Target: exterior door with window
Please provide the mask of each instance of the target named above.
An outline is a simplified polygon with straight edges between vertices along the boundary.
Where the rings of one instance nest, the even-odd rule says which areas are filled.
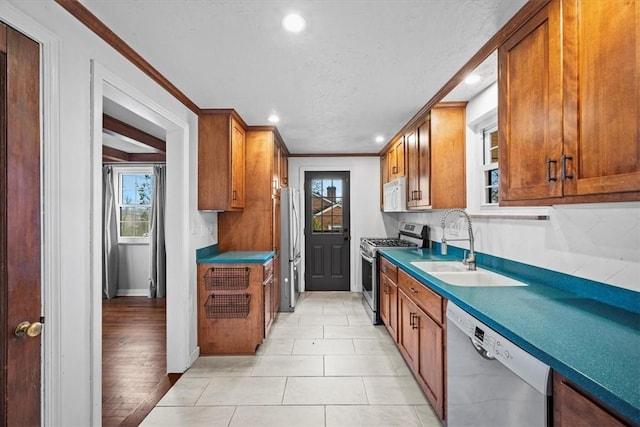
[[[349,172],[305,172],[305,289],[309,291],[350,291],[350,222]]]
[[[40,86],[39,65],[40,55],[38,43],[0,23],[0,232],[0,332],[2,336],[0,343],[0,425],[16,426],[41,425],[41,335],[41,271],[40,144],[39,113],[39,90]]]

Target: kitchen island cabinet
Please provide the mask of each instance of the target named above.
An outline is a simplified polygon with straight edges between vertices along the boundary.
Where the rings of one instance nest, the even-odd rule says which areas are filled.
[[[640,200],[640,82],[639,78],[640,8],[635,1],[615,1],[615,6],[609,2],[570,0],[552,0],[499,48],[499,106],[498,111],[499,131],[500,205],[547,205],[559,203],[571,203]]]
[[[264,288],[269,286],[273,278],[272,272],[273,254],[268,252],[268,259],[264,264],[256,262],[247,262],[231,263],[227,262],[213,263],[201,263],[197,265],[198,283],[198,343],[201,355],[228,354],[254,354],[258,346],[262,343],[265,336],[266,327],[270,325],[269,319],[265,319],[265,305]],[[243,260],[242,253],[237,253],[237,260]],[[230,260],[221,257],[220,261]],[[259,255],[255,260],[261,260]]]
[[[245,145],[246,125],[239,115],[233,110],[223,110],[212,109],[208,110],[201,110],[198,123],[198,210],[216,210],[220,211],[243,210],[245,201]]]

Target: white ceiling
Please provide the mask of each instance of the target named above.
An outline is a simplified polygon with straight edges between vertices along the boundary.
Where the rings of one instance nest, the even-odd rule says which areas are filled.
[[[201,108],[235,108],[249,125],[269,124],[266,117],[275,112],[282,118],[278,128],[291,152],[297,154],[320,153],[376,153],[508,20],[527,0],[314,0],[310,1],[242,0],[83,0],[83,4],[131,46]],[[307,20],[307,30],[299,34],[286,33],[280,25],[283,16],[290,11],[300,12]],[[384,143],[374,143],[374,137],[379,134],[385,137]]]

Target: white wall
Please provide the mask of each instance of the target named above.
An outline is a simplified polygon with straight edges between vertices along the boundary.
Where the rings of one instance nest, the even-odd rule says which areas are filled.
[[[350,267],[351,273],[351,291],[361,291],[361,269],[359,251],[360,237],[383,237],[387,235],[380,209],[380,193],[379,189],[380,175],[380,157],[333,157],[319,158],[313,157],[307,158],[291,157],[289,161],[289,181],[293,187],[299,188],[303,193],[304,187],[304,171],[350,171],[351,223]],[[304,269],[304,253],[302,263]],[[300,234],[304,236],[302,229]]]
[[[149,263],[150,251],[150,245],[147,243],[133,243],[129,244],[118,244],[119,268],[117,296],[148,296],[149,292],[150,262]]]
[[[13,0],[2,0],[0,19],[11,25],[16,14],[23,16],[23,32],[37,32],[36,28],[43,28],[56,39],[58,75],[44,77],[45,81],[52,81],[58,98],[55,114],[43,117],[48,126],[54,126],[58,144],[55,161],[43,167],[59,167],[53,174],[58,181],[45,183],[53,197],[53,205],[59,204],[62,213],[59,219],[59,242],[54,243],[59,249],[56,282],[43,284],[58,287],[60,306],[44,308],[54,315],[45,334],[58,334],[56,349],[44,348],[44,357],[49,360],[56,383],[47,386],[55,390],[56,402],[45,401],[45,407],[56,405],[55,409],[48,408],[45,412],[53,417],[53,425],[91,425],[100,419],[100,399],[95,394],[92,359],[97,356],[90,353],[92,319],[100,313],[92,313],[92,294],[100,287],[100,283],[92,283],[93,275],[91,269],[92,252],[98,250],[91,240],[92,163],[91,142],[91,60],[95,61],[128,83],[165,110],[189,125],[189,155],[185,191],[189,191],[189,214],[184,227],[180,224],[171,224],[191,231],[184,255],[191,267],[188,277],[182,277],[183,285],[190,287],[189,304],[194,311],[193,320],[188,331],[188,351],[196,350],[195,293],[195,249],[216,242],[216,214],[200,214],[196,209],[197,157],[197,116],[190,111],[51,0],[28,2]],[[53,302],[44,300],[45,307]]]

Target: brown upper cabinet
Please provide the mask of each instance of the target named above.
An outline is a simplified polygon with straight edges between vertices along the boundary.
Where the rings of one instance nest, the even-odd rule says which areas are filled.
[[[466,102],[444,102],[435,106],[425,120],[415,128],[404,135],[407,152],[407,209],[445,209],[466,206],[465,141],[465,114]]]
[[[233,110],[202,110],[199,115],[198,166],[198,210],[236,211],[244,209],[245,197],[245,146],[246,126],[238,114]]]
[[[286,188],[289,186],[288,179],[288,156],[285,150],[281,150],[280,165],[280,183],[282,188]]]
[[[436,105],[431,111],[430,117],[431,177],[431,208],[437,209],[466,208],[466,154],[465,150],[466,144],[466,113],[466,102],[444,102]]]
[[[423,208],[428,208],[430,204],[430,189],[429,185],[430,171],[429,132],[429,121],[425,119],[425,122],[415,129],[405,135],[407,155],[407,205],[408,209]]]
[[[612,2],[569,0],[552,0],[499,47],[499,105],[498,110],[499,130],[500,204],[505,205],[546,205],[558,203],[640,200],[640,81],[638,77],[640,70],[640,2],[619,0]]]
[[[380,179],[381,183],[380,188],[380,210],[382,211],[384,207],[384,184],[389,182],[388,167],[388,162],[387,160],[388,156],[386,152],[381,155],[380,160]]]
[[[405,176],[405,137],[401,137],[396,141],[392,145],[387,154],[388,181],[391,181],[401,177]]]
[[[273,169],[272,190],[273,194],[279,197],[279,189],[288,187],[288,154],[285,146],[278,132],[274,132],[274,140],[273,144],[274,148],[273,153]]]

